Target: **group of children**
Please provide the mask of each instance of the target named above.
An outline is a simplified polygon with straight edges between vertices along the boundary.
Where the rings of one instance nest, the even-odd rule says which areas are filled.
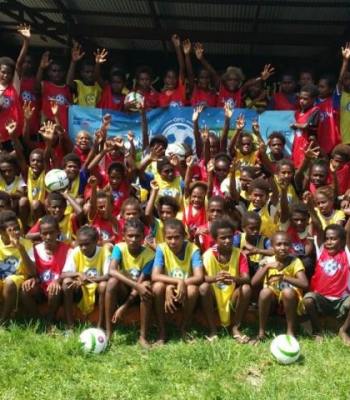
[[[67,110],[72,101],[81,105],[127,111],[125,77],[119,69],[113,67],[108,81],[102,81],[100,68],[108,56],[105,49],[95,51],[95,65],[84,59],[86,53],[75,42],[65,84],[62,65],[45,53],[34,78],[32,60],[28,53],[30,27],[22,26],[23,47],[16,63],[5,57],[0,58],[0,246],[1,322],[6,323],[18,309],[27,317],[39,317],[39,304],[47,303],[45,316],[50,326],[54,326],[59,308],[63,306],[67,329],[74,327],[74,304],[87,316],[98,306],[98,324],[111,337],[114,325],[123,320],[132,305],[140,306],[140,343],[147,348],[151,319],[158,327],[157,345],[167,341],[165,315],[181,312],[180,334],[186,339],[194,311],[200,307],[207,321],[209,341],[217,339],[217,315],[222,326],[230,328],[234,339],[243,344],[265,340],[268,317],[272,311],[285,316],[288,334],[296,335],[299,315],[310,319],[314,336],[319,337],[321,330],[319,314],[331,314],[344,320],[338,332],[344,342],[350,346],[350,219],[350,148],[346,139],[350,129],[342,112],[350,92],[350,74],[347,69],[350,45],[342,49],[343,63],[337,88],[328,77],[322,77],[316,87],[311,73],[302,72],[298,96],[295,91],[296,83],[292,75],[283,75],[279,91],[268,100],[264,83],[275,71],[267,64],[258,78],[245,81],[240,68],[230,67],[220,77],[205,58],[203,46],[197,42],[192,48],[201,66],[197,78],[193,73],[191,61],[192,46],[189,40],[182,42],[176,34],[172,38],[179,64],[179,73],[172,69],[165,73],[163,91],[157,92],[152,85],[152,75],[149,67],[139,67],[133,89],[145,99],[140,106],[143,156],[139,162],[132,132],[125,138],[108,136],[112,116],[105,114],[96,133],[80,131],[73,144],[67,132]],[[195,149],[181,143],[169,144],[161,132],[149,138],[146,112],[151,108],[173,105],[193,105],[193,130]],[[229,129],[234,108],[246,106],[258,109],[295,110],[295,134],[291,157],[286,154],[284,134],[273,131],[266,144],[261,137],[258,122],[253,123],[252,132],[247,132],[243,115],[236,120],[234,132]],[[206,106],[224,107],[224,128],[219,136],[200,126],[201,113]],[[63,168],[70,183],[61,192],[49,192],[45,185],[45,174],[52,168]],[[241,330],[248,307],[258,308],[259,332],[253,340]],[[81,64],[79,79],[74,79],[77,62]]]

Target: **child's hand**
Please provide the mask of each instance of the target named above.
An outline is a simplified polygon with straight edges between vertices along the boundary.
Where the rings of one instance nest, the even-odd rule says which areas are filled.
[[[52,296],[53,295],[58,295],[61,291],[61,286],[58,281],[53,281],[48,285],[47,289],[48,295]]]
[[[144,240],[146,245],[150,247],[151,249],[155,250],[157,246],[156,241],[156,239],[151,235],[147,235],[149,236],[146,236]]]
[[[50,101],[50,105],[51,111],[54,117],[56,117],[58,115],[59,107],[58,103],[55,101]]]
[[[209,136],[209,130],[207,126],[205,125],[202,131],[201,132],[201,138],[203,142],[206,142],[208,140]]]
[[[184,300],[186,296],[186,285],[184,281],[185,280],[180,279],[178,282],[176,290],[176,301],[179,303],[183,303]]]
[[[320,147],[315,145],[315,143],[313,142],[311,142],[305,152],[305,157],[310,160],[318,158],[318,157],[320,153]]]
[[[181,46],[181,42],[180,38],[177,34],[173,34],[171,38],[172,44],[173,42],[174,47],[179,47]]]
[[[212,159],[208,162],[207,167],[207,169],[208,173],[212,173],[214,171],[215,167],[215,161],[216,160]]]
[[[254,134],[259,135],[260,135],[260,127],[257,119],[254,119],[252,123],[252,129]]]
[[[117,148],[122,149],[120,148],[124,148],[124,139],[121,137],[115,137],[114,139],[113,137],[113,142]]]
[[[157,181],[156,180],[152,180],[150,183],[150,186],[153,191],[159,191],[159,185]]]
[[[262,80],[265,81],[271,76],[275,73],[275,68],[270,65],[272,64],[268,64],[266,65],[265,65],[263,70],[260,75]]]
[[[168,313],[172,314],[177,311],[178,305],[178,303],[176,299],[175,288],[173,285],[169,285],[166,287],[165,294],[165,312]]]
[[[106,62],[107,60],[108,51],[104,48],[102,50],[98,49],[94,53],[95,59],[95,63],[98,64],[102,64]]]
[[[175,154],[173,154],[170,156],[170,160],[169,160],[171,165],[175,167],[178,167],[180,163],[179,157]]]
[[[240,114],[236,121],[236,130],[239,131],[243,130],[245,126],[245,119],[244,114]]]
[[[6,230],[6,232],[9,238],[11,246],[15,247],[16,248],[20,247],[20,231],[12,227],[8,227]]]
[[[204,235],[209,233],[209,231],[207,227],[204,226],[202,227],[197,228],[194,234],[196,236]]]
[[[158,144],[152,148],[150,153],[150,157],[152,161],[156,161],[162,157],[162,154],[164,149],[162,145]]]
[[[11,121],[6,122],[5,128],[11,138],[13,136],[16,130],[17,126],[17,122],[13,120],[9,120]]]
[[[195,160],[194,156],[191,155],[187,157],[186,160],[186,165],[188,168],[192,168],[194,165]]]
[[[185,39],[182,44],[183,46],[183,50],[185,55],[186,55],[190,54],[191,50],[191,41],[189,39]]]
[[[29,121],[31,118],[35,110],[35,109],[34,105],[32,108],[32,104],[31,101],[24,101],[22,108],[23,112],[23,113],[25,120]]]
[[[104,151],[108,153],[112,151],[113,151],[114,145],[113,141],[109,139],[110,140],[106,140],[104,144]]]
[[[97,182],[98,184],[97,178],[93,175],[91,175],[88,180],[88,184],[93,187],[97,187]]]
[[[26,24],[20,24],[17,29],[17,31],[24,39],[29,40],[31,36],[31,26]]]
[[[287,193],[289,185],[290,184],[283,179],[280,179],[279,181],[279,185],[281,189],[281,190],[283,193]]]
[[[346,47],[341,47],[341,48],[343,59],[348,60],[349,60],[350,56],[350,44],[348,41],[345,46]]]
[[[54,122],[47,120],[49,121],[44,122],[39,131],[39,132],[42,136],[44,140],[48,141],[52,141],[53,140],[56,127],[56,125]]]
[[[192,121],[194,122],[198,120],[199,116],[199,115],[203,110],[204,106],[205,105],[201,104],[197,106],[196,106],[193,111],[192,117]]]
[[[73,47],[71,53],[71,61],[75,63],[79,61],[85,56],[85,52],[83,51],[81,46],[78,42],[74,41],[73,42]]]
[[[108,130],[110,126],[112,120],[112,116],[109,114],[104,114],[102,120],[102,124],[101,129],[104,130]]]
[[[24,292],[28,292],[32,289],[34,288],[36,282],[36,278],[32,277],[33,278],[26,279],[21,286],[21,288]]]
[[[196,58],[199,60],[201,60],[203,58],[204,54],[204,48],[202,43],[197,42],[197,43],[194,44],[194,49]]]
[[[259,144],[259,153],[261,154],[265,154],[267,150],[267,147],[263,141],[262,140]]]
[[[40,63],[39,68],[44,69],[48,68],[51,63],[54,60],[50,59],[50,53],[49,51],[45,51],[42,56],[41,59]]]
[[[225,102],[224,107],[224,114],[226,118],[231,119],[232,115],[233,115],[233,111],[234,111],[230,102]]]
[[[141,299],[142,300],[146,302],[150,302],[152,300],[153,294],[151,287],[148,283],[144,282],[142,283],[137,283],[135,289],[136,287],[137,292],[138,292]]]

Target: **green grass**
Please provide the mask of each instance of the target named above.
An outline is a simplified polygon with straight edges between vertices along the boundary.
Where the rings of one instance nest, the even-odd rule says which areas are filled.
[[[224,333],[218,342],[210,344],[203,339],[203,332],[194,332],[197,339],[193,345],[181,342],[174,332],[166,346],[148,351],[143,350],[136,344],[138,332],[133,328],[121,328],[114,336],[112,345],[104,354],[96,356],[83,354],[79,347],[78,336],[82,326],[69,339],[62,336],[51,337],[42,332],[39,326],[14,325],[0,331],[0,399],[13,400],[27,399],[55,400],[79,399],[83,400],[94,399],[196,399],[289,399],[305,400],[312,399],[350,399],[350,381],[348,369],[350,364],[350,349],[344,347],[338,337],[330,334],[321,345],[303,337],[299,338],[302,350],[302,358],[296,363],[289,366],[278,365],[271,357],[269,351],[269,342],[255,346],[237,344]]]

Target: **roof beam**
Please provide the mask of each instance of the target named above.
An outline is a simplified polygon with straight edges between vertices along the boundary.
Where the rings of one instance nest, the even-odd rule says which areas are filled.
[[[150,12],[151,17],[153,22],[154,27],[156,30],[160,30],[161,28],[161,24],[159,18],[157,14],[156,8],[153,0],[148,0],[148,5]],[[167,48],[166,41],[162,39],[161,41],[164,53],[167,53]]]

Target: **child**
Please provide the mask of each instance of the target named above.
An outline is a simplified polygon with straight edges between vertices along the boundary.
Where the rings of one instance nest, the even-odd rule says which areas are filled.
[[[292,146],[292,151],[291,158],[293,161],[295,168],[299,168],[302,164],[304,159],[304,154],[311,142],[315,141],[319,122],[319,111],[318,107],[313,105],[318,94],[317,86],[311,85],[307,85],[302,88],[299,97],[299,101],[300,111],[295,111],[295,122],[290,127],[295,130],[295,134]]]
[[[18,121],[17,133],[22,132],[22,121],[23,119],[21,106],[17,91],[13,85],[13,81],[15,70],[15,64],[13,60],[7,57],[0,57],[0,142],[3,149],[10,151],[12,150],[12,145],[6,126],[9,121]]]
[[[335,224],[328,225],[325,230],[325,235],[317,235],[317,261],[315,271],[310,283],[310,291],[304,297],[303,301],[306,311],[310,318],[312,324],[313,332],[316,338],[320,338],[321,327],[318,314],[334,315],[338,318],[347,317],[339,330],[339,335],[344,343],[349,346],[350,342],[349,330],[350,328],[350,309],[349,272],[350,256],[349,252],[350,240],[350,225],[348,221],[345,230],[342,226]]]
[[[181,47],[181,41],[178,35],[174,34],[171,38],[171,40],[175,48],[177,59],[179,66],[179,75],[175,70],[169,69],[166,73],[164,77],[164,87],[159,95],[159,107],[166,107],[174,105],[184,106],[186,104],[185,75],[185,67],[184,58]]]
[[[151,238],[147,237],[147,243],[154,251],[157,245],[164,242],[164,222],[168,219],[175,219],[179,209],[178,204],[174,198],[170,196],[164,196],[160,197],[157,206],[157,213],[159,218],[154,217],[154,206],[159,190],[159,186],[156,181],[151,181],[151,190],[148,202],[147,203],[145,211],[145,217],[148,226],[150,226],[152,234]]]
[[[123,236],[125,241],[116,245],[113,250],[109,270],[109,278],[106,291],[106,327],[107,337],[110,338],[112,331],[112,322],[116,322],[120,321],[130,305],[133,304],[138,297],[140,298],[140,318],[141,322],[139,342],[141,346],[147,348],[149,345],[147,338],[153,296],[150,281],[150,277],[154,259],[154,252],[150,249],[142,245],[144,238],[144,227],[141,221],[137,219],[129,219],[124,226]],[[123,301],[122,305],[118,307],[112,319],[113,312],[116,308],[115,300],[118,296],[119,301]]]
[[[295,78],[291,73],[287,72],[282,74],[281,78],[280,87],[279,86],[280,91],[274,94],[271,99],[269,104],[268,109],[277,111],[296,110],[297,106],[297,97],[295,91],[296,87],[296,83]]]
[[[320,79],[318,85],[319,96],[316,103],[320,111],[320,116],[317,134],[317,142],[325,154],[330,154],[334,147],[341,142],[339,119],[340,96],[335,89],[335,83],[333,77],[328,75],[323,75]]]
[[[276,205],[272,203],[269,199],[269,195],[271,187],[269,183],[263,179],[257,178],[252,181],[250,185],[249,192],[249,197],[250,203],[247,211],[255,211],[260,215],[261,219],[261,224],[260,233],[264,236],[271,237],[277,229],[275,221]]]
[[[325,229],[328,225],[333,224],[339,224],[344,226],[346,217],[343,211],[341,210],[334,209],[335,194],[333,188],[329,186],[325,186],[317,189],[314,195],[314,200],[316,207],[316,211],[317,215],[320,220],[322,225],[322,229]]]
[[[147,66],[141,66],[137,68],[135,76],[135,87],[136,91],[142,95],[144,99],[143,104],[143,109],[147,111],[153,108],[159,107],[159,94],[152,86],[152,80],[153,74],[151,68]]]
[[[60,240],[69,244],[76,238],[76,232],[83,221],[83,213],[82,209],[67,192],[60,193],[58,192],[53,192],[48,194],[46,201],[46,211],[48,215],[52,215],[58,222],[60,230]],[[25,237],[35,242],[36,241],[40,240],[40,219],[31,228]],[[65,214],[65,212],[67,205],[67,200],[72,207],[75,213]]]
[[[233,235],[233,246],[241,249],[248,259],[249,271],[250,276],[253,276],[256,272],[258,268],[260,260],[265,256],[269,256],[273,255],[273,251],[271,248],[271,242],[269,238],[265,237],[260,234],[261,222],[260,216],[254,212],[247,212],[243,215],[241,224],[243,232],[238,232]]]
[[[105,294],[108,278],[108,270],[110,259],[110,252],[107,246],[100,247],[97,245],[98,239],[98,233],[95,228],[85,225],[78,230],[77,237],[77,242],[78,246],[74,249],[69,260],[65,265],[61,274],[65,311],[68,327],[72,328],[74,323],[73,316],[73,307],[74,295],[80,298],[78,306],[84,315],[88,315],[93,311],[96,299],[96,293],[98,293],[99,317],[97,326],[102,329],[103,325],[105,305]]]
[[[225,194],[223,184],[230,171],[231,157],[225,153],[218,153],[215,158],[208,163],[208,196],[211,197],[212,195],[225,197]]]
[[[160,344],[164,343],[166,337],[164,319],[164,312],[169,313],[174,313],[179,307],[183,307],[183,317],[180,328],[182,337],[186,338],[186,330],[196,304],[199,293],[199,286],[203,281],[203,265],[199,249],[192,243],[185,240],[185,229],[181,221],[174,219],[165,220],[164,227],[164,232],[165,242],[157,246],[155,258],[152,273],[152,288],[154,297],[156,314],[159,329],[158,342]]]
[[[272,236],[272,247],[275,255],[264,259],[260,263],[260,268],[253,277],[251,282],[253,287],[259,285],[263,282],[264,286],[259,295],[259,331],[257,339],[259,341],[266,339],[266,326],[268,317],[272,303],[278,302],[282,302],[286,316],[287,324],[287,334],[295,336],[296,328],[297,309],[300,312],[302,296],[302,290],[307,290],[308,286],[308,281],[304,271],[304,267],[301,260],[290,255],[290,247],[291,243],[288,234],[279,230]]]
[[[50,59],[50,53],[47,51],[43,53],[37,73],[36,78],[36,87],[37,93],[41,93],[42,101],[42,120],[54,120],[55,118],[51,108],[52,101],[58,105],[58,119],[60,124],[66,131],[68,128],[68,107],[72,100],[70,90],[68,86],[64,81],[64,72],[63,65],[57,60]],[[43,80],[44,70],[47,70],[47,76],[48,80]]]
[[[209,199],[207,207],[207,222],[204,224],[198,227],[195,233],[195,243],[200,247],[202,254],[216,243],[215,242],[210,233],[211,225],[213,222],[223,217],[225,208],[225,203],[224,199],[220,196],[214,196]]]
[[[21,298],[24,306],[29,312],[31,316],[38,316],[37,304],[47,300],[48,308],[46,319],[50,325],[54,323],[57,312],[62,300],[62,283],[60,277],[65,264],[69,261],[72,255],[72,251],[69,245],[58,240],[60,234],[58,222],[53,216],[45,216],[40,221],[40,236],[42,241],[34,247],[34,253],[36,272],[36,278],[32,278],[25,281],[22,286]]]
[[[242,252],[232,245],[232,237],[234,233],[234,228],[230,220],[226,219],[217,219],[211,226],[211,234],[215,241],[216,246],[207,250],[203,256],[203,261],[205,269],[204,283],[202,283],[199,290],[203,307],[209,326],[209,339],[213,339],[216,335],[216,328],[214,320],[213,293],[220,317],[221,325],[225,327],[231,325],[231,311],[234,305],[235,310],[232,328],[232,337],[240,343],[247,343],[250,338],[241,332],[241,325],[247,311],[251,294],[250,279],[247,259]]]
[[[88,60],[83,60],[80,69],[80,79],[74,79],[75,75],[76,64],[84,58],[85,53],[82,49],[80,44],[74,41],[73,42],[73,47],[71,53],[71,60],[67,74],[66,83],[70,88],[73,94],[75,104],[86,107],[96,107],[97,103],[99,102],[102,90],[99,84],[95,81],[94,70],[94,64]]]
[[[350,157],[350,149],[348,145],[338,144],[332,151],[330,161],[330,171],[336,173],[337,180],[338,198],[342,199],[344,195],[350,187],[350,163],[349,165]]]
[[[279,194],[281,193],[281,189],[282,185],[287,187],[287,195],[288,203],[290,204],[294,203],[298,201],[298,197],[294,187],[294,177],[295,173],[294,166],[291,160],[286,159],[282,159],[277,163],[276,168],[276,176],[275,183],[277,187]]]
[[[284,150],[286,143],[286,142],[285,138],[281,132],[273,132],[269,135],[268,142],[268,148],[269,150],[267,154],[269,159],[271,163],[275,164],[279,161],[285,158],[286,158],[285,150]]]
[[[1,323],[7,322],[10,317],[12,312],[16,309],[18,302],[18,293],[25,279],[36,276],[32,243],[21,237],[20,228],[18,223],[16,214],[12,211],[2,211],[0,214],[0,284],[3,301],[3,305],[0,317]]]
[[[267,107],[268,101],[267,93],[264,87],[264,83],[261,79],[254,84],[248,87],[246,95],[244,98],[244,104],[245,108],[256,110],[259,114],[264,112]]]
[[[311,69],[307,68],[302,68],[299,72],[299,78],[298,85],[299,87],[303,87],[305,85],[311,84],[315,84],[315,80],[314,73]]]

